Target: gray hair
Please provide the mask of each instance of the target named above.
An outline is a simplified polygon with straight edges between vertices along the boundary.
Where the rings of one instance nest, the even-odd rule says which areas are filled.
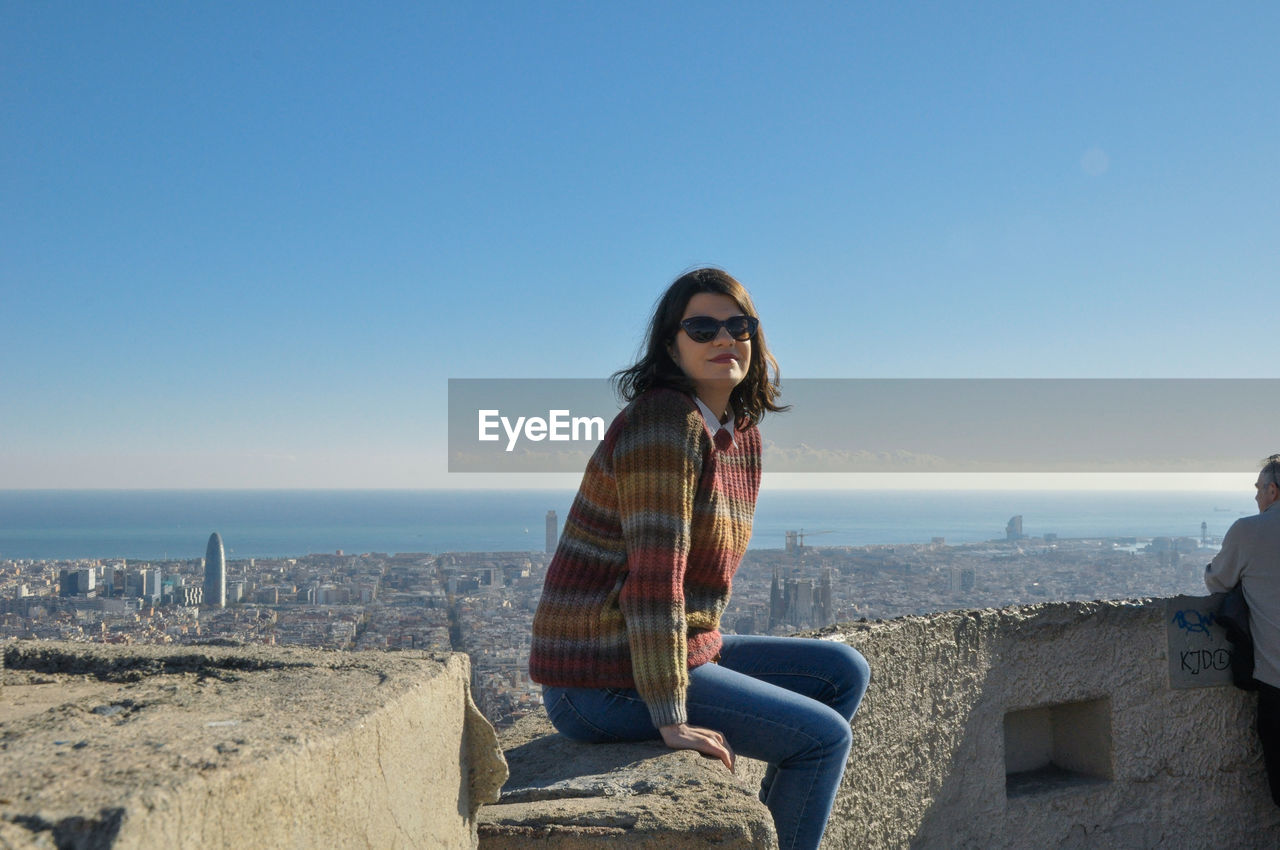
[[[1272,454],[1262,462],[1262,468],[1264,472],[1270,474],[1272,478],[1272,482],[1280,489],[1280,454]]]

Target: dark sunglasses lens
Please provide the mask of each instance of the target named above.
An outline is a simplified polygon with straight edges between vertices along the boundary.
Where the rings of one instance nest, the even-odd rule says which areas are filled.
[[[699,343],[705,343],[711,341],[718,335],[720,328],[724,327],[732,338],[741,341],[749,339],[754,335],[758,327],[758,320],[753,317],[745,316],[735,316],[723,321],[704,316],[698,316],[683,320],[681,324],[691,339]]]
[[[743,341],[752,337],[756,331],[759,321],[752,317],[744,316],[735,316],[725,321],[724,325],[731,336],[736,340]]]
[[[715,319],[699,316],[682,321],[682,325],[691,339],[696,342],[703,343],[710,341],[718,334],[720,323]]]

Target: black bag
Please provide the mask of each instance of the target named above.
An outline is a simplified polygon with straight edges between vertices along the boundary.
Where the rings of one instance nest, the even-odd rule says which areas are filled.
[[[1224,627],[1228,641],[1232,644],[1231,665],[1233,684],[1238,688],[1249,691],[1258,690],[1258,681],[1253,677],[1254,665],[1254,647],[1249,625],[1249,611],[1241,585],[1237,585],[1227,592],[1219,608],[1216,619]]]

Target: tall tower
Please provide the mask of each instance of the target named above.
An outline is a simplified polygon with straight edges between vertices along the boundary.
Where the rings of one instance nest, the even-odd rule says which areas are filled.
[[[222,540],[219,534],[215,532],[210,536],[206,550],[205,563],[205,573],[203,591],[203,601],[205,605],[215,606],[220,608],[225,607],[226,595],[226,570],[224,549]]]
[[[558,543],[558,524],[557,515],[554,510],[549,510],[546,515],[545,526],[546,530],[545,547],[546,553],[553,554],[556,550]]]
[[[154,603],[160,600],[162,595],[162,585],[163,577],[162,568],[158,568],[143,570],[141,572],[143,596]]]
[[[785,616],[786,600],[781,585],[779,567],[774,565],[770,597],[769,631],[782,624]]]
[[[834,622],[835,616],[832,598],[831,572],[829,567],[824,567],[821,573],[821,577],[815,602],[815,626],[824,627]]]

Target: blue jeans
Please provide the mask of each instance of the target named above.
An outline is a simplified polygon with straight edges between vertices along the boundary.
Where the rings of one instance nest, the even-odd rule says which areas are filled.
[[[722,732],[735,753],[768,763],[760,797],[772,813],[782,850],[818,847],[852,746],[850,723],[868,685],[869,668],[861,653],[839,642],[801,638],[725,635],[720,661],[691,669],[687,701],[688,724]],[[661,739],[635,689],[543,687],[544,704],[555,729],[571,739],[595,743]]]

